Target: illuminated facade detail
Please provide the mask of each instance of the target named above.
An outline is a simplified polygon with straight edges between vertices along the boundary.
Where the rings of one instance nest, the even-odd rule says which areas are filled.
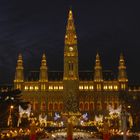
[[[28,90],[28,85],[27,87],[26,85],[24,90]]]
[[[24,72],[23,63],[22,56],[23,55],[19,54],[17,62],[16,70],[14,84],[14,88],[16,88],[22,90],[22,86],[24,81],[24,74],[23,70]]]
[[[97,52],[96,58],[94,70],[94,81],[97,82],[102,82],[103,80],[102,68],[99,55]]]
[[[35,86],[34,90],[35,88],[35,91],[38,91],[39,88],[37,87],[39,86]]]
[[[132,92],[132,90],[128,89],[128,82],[125,63],[123,55],[121,53],[120,57],[118,69],[118,78],[106,79],[103,72],[100,57],[97,52],[94,69],[91,75],[91,78],[84,79],[84,80],[80,77],[80,73],[78,69],[78,57],[77,38],[72,11],[70,9],[68,16],[68,21],[67,21],[65,37],[64,42],[64,67],[61,79],[49,79],[50,77],[47,64],[46,55],[43,53],[40,68],[38,78],[37,80],[28,80],[24,79],[24,74],[23,62],[21,54],[19,54],[17,63],[14,83],[14,87],[22,90],[22,94],[24,99],[31,102],[33,111],[39,114],[43,112],[47,113],[48,117],[53,116],[55,112],[75,112],[79,111],[83,113],[87,112],[91,115],[96,115],[100,113],[106,114],[109,104],[116,109],[120,104],[118,97],[119,94],[122,90],[126,92]]]
[[[95,89],[93,87],[93,86],[90,85],[89,88],[91,90]]]
[[[78,72],[78,58],[77,41],[77,37],[75,28],[74,23],[73,15],[71,9],[69,12],[68,20],[66,28],[65,40],[64,55],[64,75],[63,79],[66,80],[77,80],[79,79]]]
[[[63,86],[59,86],[59,90],[63,90]]]
[[[45,54],[43,54],[41,64],[40,70],[39,81],[42,82],[48,82],[48,78],[47,69],[48,69],[47,66],[46,58]]]
[[[49,86],[49,91],[53,90],[53,86]]]
[[[124,90],[127,88],[127,84],[128,80],[126,72],[126,68],[124,58],[122,53],[120,56],[118,71],[118,80],[120,83],[120,87],[123,91]]]

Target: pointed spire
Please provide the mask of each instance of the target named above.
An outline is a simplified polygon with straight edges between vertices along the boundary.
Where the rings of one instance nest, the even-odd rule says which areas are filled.
[[[73,20],[73,14],[71,9],[70,8],[69,13],[68,20]]]
[[[77,43],[77,39],[74,23],[73,14],[71,9],[70,8],[68,15],[68,19],[66,29],[65,39],[64,54],[64,73],[63,78],[64,80],[68,80],[70,79],[75,80],[79,79],[78,70],[78,54]]]
[[[22,60],[22,56],[23,55],[19,54],[18,59],[21,60]]]
[[[119,71],[118,76],[118,80],[121,82],[127,82],[128,81],[127,77],[126,70],[125,62],[123,54],[121,52],[119,62],[119,68],[118,66]]]
[[[21,53],[20,55],[19,53],[17,63],[17,67],[23,67],[23,62]]]
[[[122,68],[120,67],[125,67],[126,69],[124,58],[123,53],[120,54],[119,67]]]
[[[46,61],[46,55],[44,53],[42,56],[41,66],[43,67],[44,65],[46,67],[47,66]]]
[[[100,57],[98,53],[96,54],[96,58],[94,70],[94,81],[98,81],[99,83],[99,81],[103,81],[102,70],[101,62],[100,61]]]
[[[23,70],[24,70],[23,65],[22,55],[20,54],[19,53],[18,57],[16,69],[15,78],[15,82],[23,82],[24,81],[24,77]],[[16,86],[16,88],[17,88],[17,87]],[[19,87],[18,86],[18,88],[19,88]],[[21,87],[20,88],[21,90]]]
[[[97,53],[96,56],[96,60],[95,67],[100,66],[101,66],[99,53]]]
[[[67,24],[66,29],[65,40],[65,44],[71,45],[76,44],[77,44],[77,39],[75,27],[74,22],[72,10],[70,9],[69,11]]]
[[[42,57],[40,69],[40,75],[39,79],[41,82],[45,82],[48,81],[47,67],[46,55],[44,54],[43,53]]]
[[[95,70],[98,69],[102,69],[101,64],[99,53],[97,53],[96,56],[95,66]]]

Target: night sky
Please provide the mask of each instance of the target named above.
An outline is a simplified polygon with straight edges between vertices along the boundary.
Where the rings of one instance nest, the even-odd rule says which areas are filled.
[[[10,1],[4,0],[0,2],[0,83],[12,83],[14,78],[15,71],[17,58],[19,53],[22,53],[24,62],[25,74],[32,70],[39,70],[41,58],[43,53],[45,52],[47,56],[47,60],[48,66],[49,71],[56,70],[63,71],[63,60],[64,38],[65,31],[68,13],[69,8],[72,7],[78,39],[79,61],[79,70],[93,70],[94,65],[95,61],[95,56],[98,50],[101,57],[102,64],[104,70],[110,69],[117,73],[119,58],[120,53],[123,52],[125,57],[127,68],[128,78],[131,83],[140,83],[140,79],[139,75],[140,71],[140,15],[139,0],[132,1],[128,0],[116,0],[118,1],[107,0],[51,0],[51,2],[48,0],[34,1],[36,0],[8,0]]]

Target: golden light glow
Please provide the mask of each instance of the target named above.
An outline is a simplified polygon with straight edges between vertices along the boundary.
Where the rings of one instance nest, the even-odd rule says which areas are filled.
[[[12,105],[11,104],[10,109],[13,109],[15,107]]]
[[[112,90],[113,89],[111,84],[110,86],[109,84],[109,90]]]
[[[101,84],[97,84],[97,90],[101,90]]]
[[[33,90],[33,86],[29,86],[31,87],[28,89]]]
[[[53,90],[53,86],[49,86],[49,90]]]
[[[70,10],[69,13],[69,20],[72,20],[73,19],[72,10]]]
[[[114,87],[114,90],[118,90],[118,86],[116,84]]]
[[[92,90],[95,88],[93,86],[89,86],[89,89]]]
[[[131,107],[129,104],[128,108],[130,109]]]
[[[83,90],[83,86],[81,84],[79,87],[79,90]]]
[[[121,89],[125,89],[126,87],[126,85],[125,84],[121,84]]]
[[[21,84],[17,84],[16,87],[17,89],[21,89]]]
[[[53,91],[63,90],[63,85],[50,85],[49,88],[49,90],[55,90]]]
[[[106,84],[103,88],[105,90],[109,89],[108,88]]]
[[[35,87],[36,92],[39,88],[38,86],[35,86]]]
[[[46,90],[46,85],[45,84],[41,84],[41,90]]]
[[[28,90],[28,86],[24,86],[26,87],[23,89]]]
[[[59,86],[59,90],[63,90],[63,86]]]
[[[88,90],[88,86],[86,84],[84,87],[85,90]]]
[[[54,90],[58,90],[58,86],[54,86]]]
[[[93,85],[88,86],[90,85],[80,85],[79,88],[79,90],[93,90],[94,89]]]

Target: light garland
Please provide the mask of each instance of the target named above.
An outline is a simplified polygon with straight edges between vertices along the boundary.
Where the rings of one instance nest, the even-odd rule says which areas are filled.
[[[31,105],[29,104],[27,109],[24,110],[19,104],[19,117],[17,125],[19,128],[19,126],[21,122],[21,118],[28,118],[29,119],[31,112]]]
[[[39,117],[39,122],[40,126],[45,126],[46,128],[47,124],[47,115],[44,116],[44,118],[42,114],[40,114]]]
[[[57,113],[55,112],[54,120],[56,121],[60,118],[62,117]]]
[[[95,122],[99,123],[97,122],[103,122],[103,115],[96,116],[95,114]]]
[[[110,104],[109,107],[109,115],[114,115],[114,114],[118,116],[122,115],[121,114],[122,108],[121,104],[117,109],[113,109],[113,108]]]

